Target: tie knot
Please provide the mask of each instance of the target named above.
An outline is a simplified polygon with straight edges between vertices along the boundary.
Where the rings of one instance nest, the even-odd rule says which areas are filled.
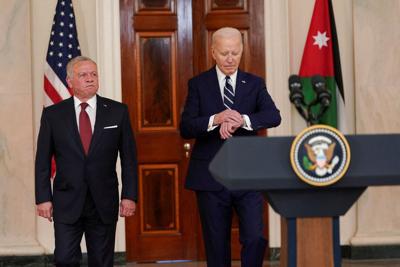
[[[80,105],[82,110],[84,110],[88,107],[88,103],[84,102],[83,101]]]
[[[231,80],[230,76],[226,76],[225,78],[226,80],[226,84],[229,84],[229,86],[233,87],[232,82],[232,78]]]

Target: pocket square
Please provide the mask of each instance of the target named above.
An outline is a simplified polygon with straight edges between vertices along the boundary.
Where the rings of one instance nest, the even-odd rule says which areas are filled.
[[[107,126],[102,129],[109,129],[116,128],[119,126],[117,125],[113,125],[111,126]]]

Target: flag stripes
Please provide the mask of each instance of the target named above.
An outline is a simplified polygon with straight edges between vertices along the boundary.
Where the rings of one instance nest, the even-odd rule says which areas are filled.
[[[71,0],[58,0],[51,30],[44,70],[44,87],[45,101],[44,105],[47,106],[54,104],[71,97],[72,93],[68,88],[66,80],[66,67],[69,60],[81,54],[77,34],[75,19],[72,2]]]

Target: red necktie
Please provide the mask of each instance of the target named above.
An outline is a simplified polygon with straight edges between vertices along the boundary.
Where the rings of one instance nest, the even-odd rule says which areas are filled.
[[[88,107],[88,103],[81,103],[81,111],[79,117],[79,130],[81,139],[85,152],[86,156],[88,153],[90,144],[92,136],[92,130],[91,126],[90,119],[85,109]]]

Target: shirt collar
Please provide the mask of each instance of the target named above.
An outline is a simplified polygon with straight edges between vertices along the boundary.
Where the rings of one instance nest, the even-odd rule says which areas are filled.
[[[96,107],[97,101],[97,95],[95,94],[94,96],[87,101],[85,102],[93,109],[97,108]],[[73,96],[75,109],[83,102],[80,100],[75,96]]]
[[[226,76],[230,76],[230,77],[232,81],[232,84],[235,88],[236,82],[237,77],[238,71],[237,69],[233,74],[229,75],[224,74],[219,68],[217,64],[216,66],[216,70],[219,83],[220,82],[226,83],[225,82],[225,78]]]

